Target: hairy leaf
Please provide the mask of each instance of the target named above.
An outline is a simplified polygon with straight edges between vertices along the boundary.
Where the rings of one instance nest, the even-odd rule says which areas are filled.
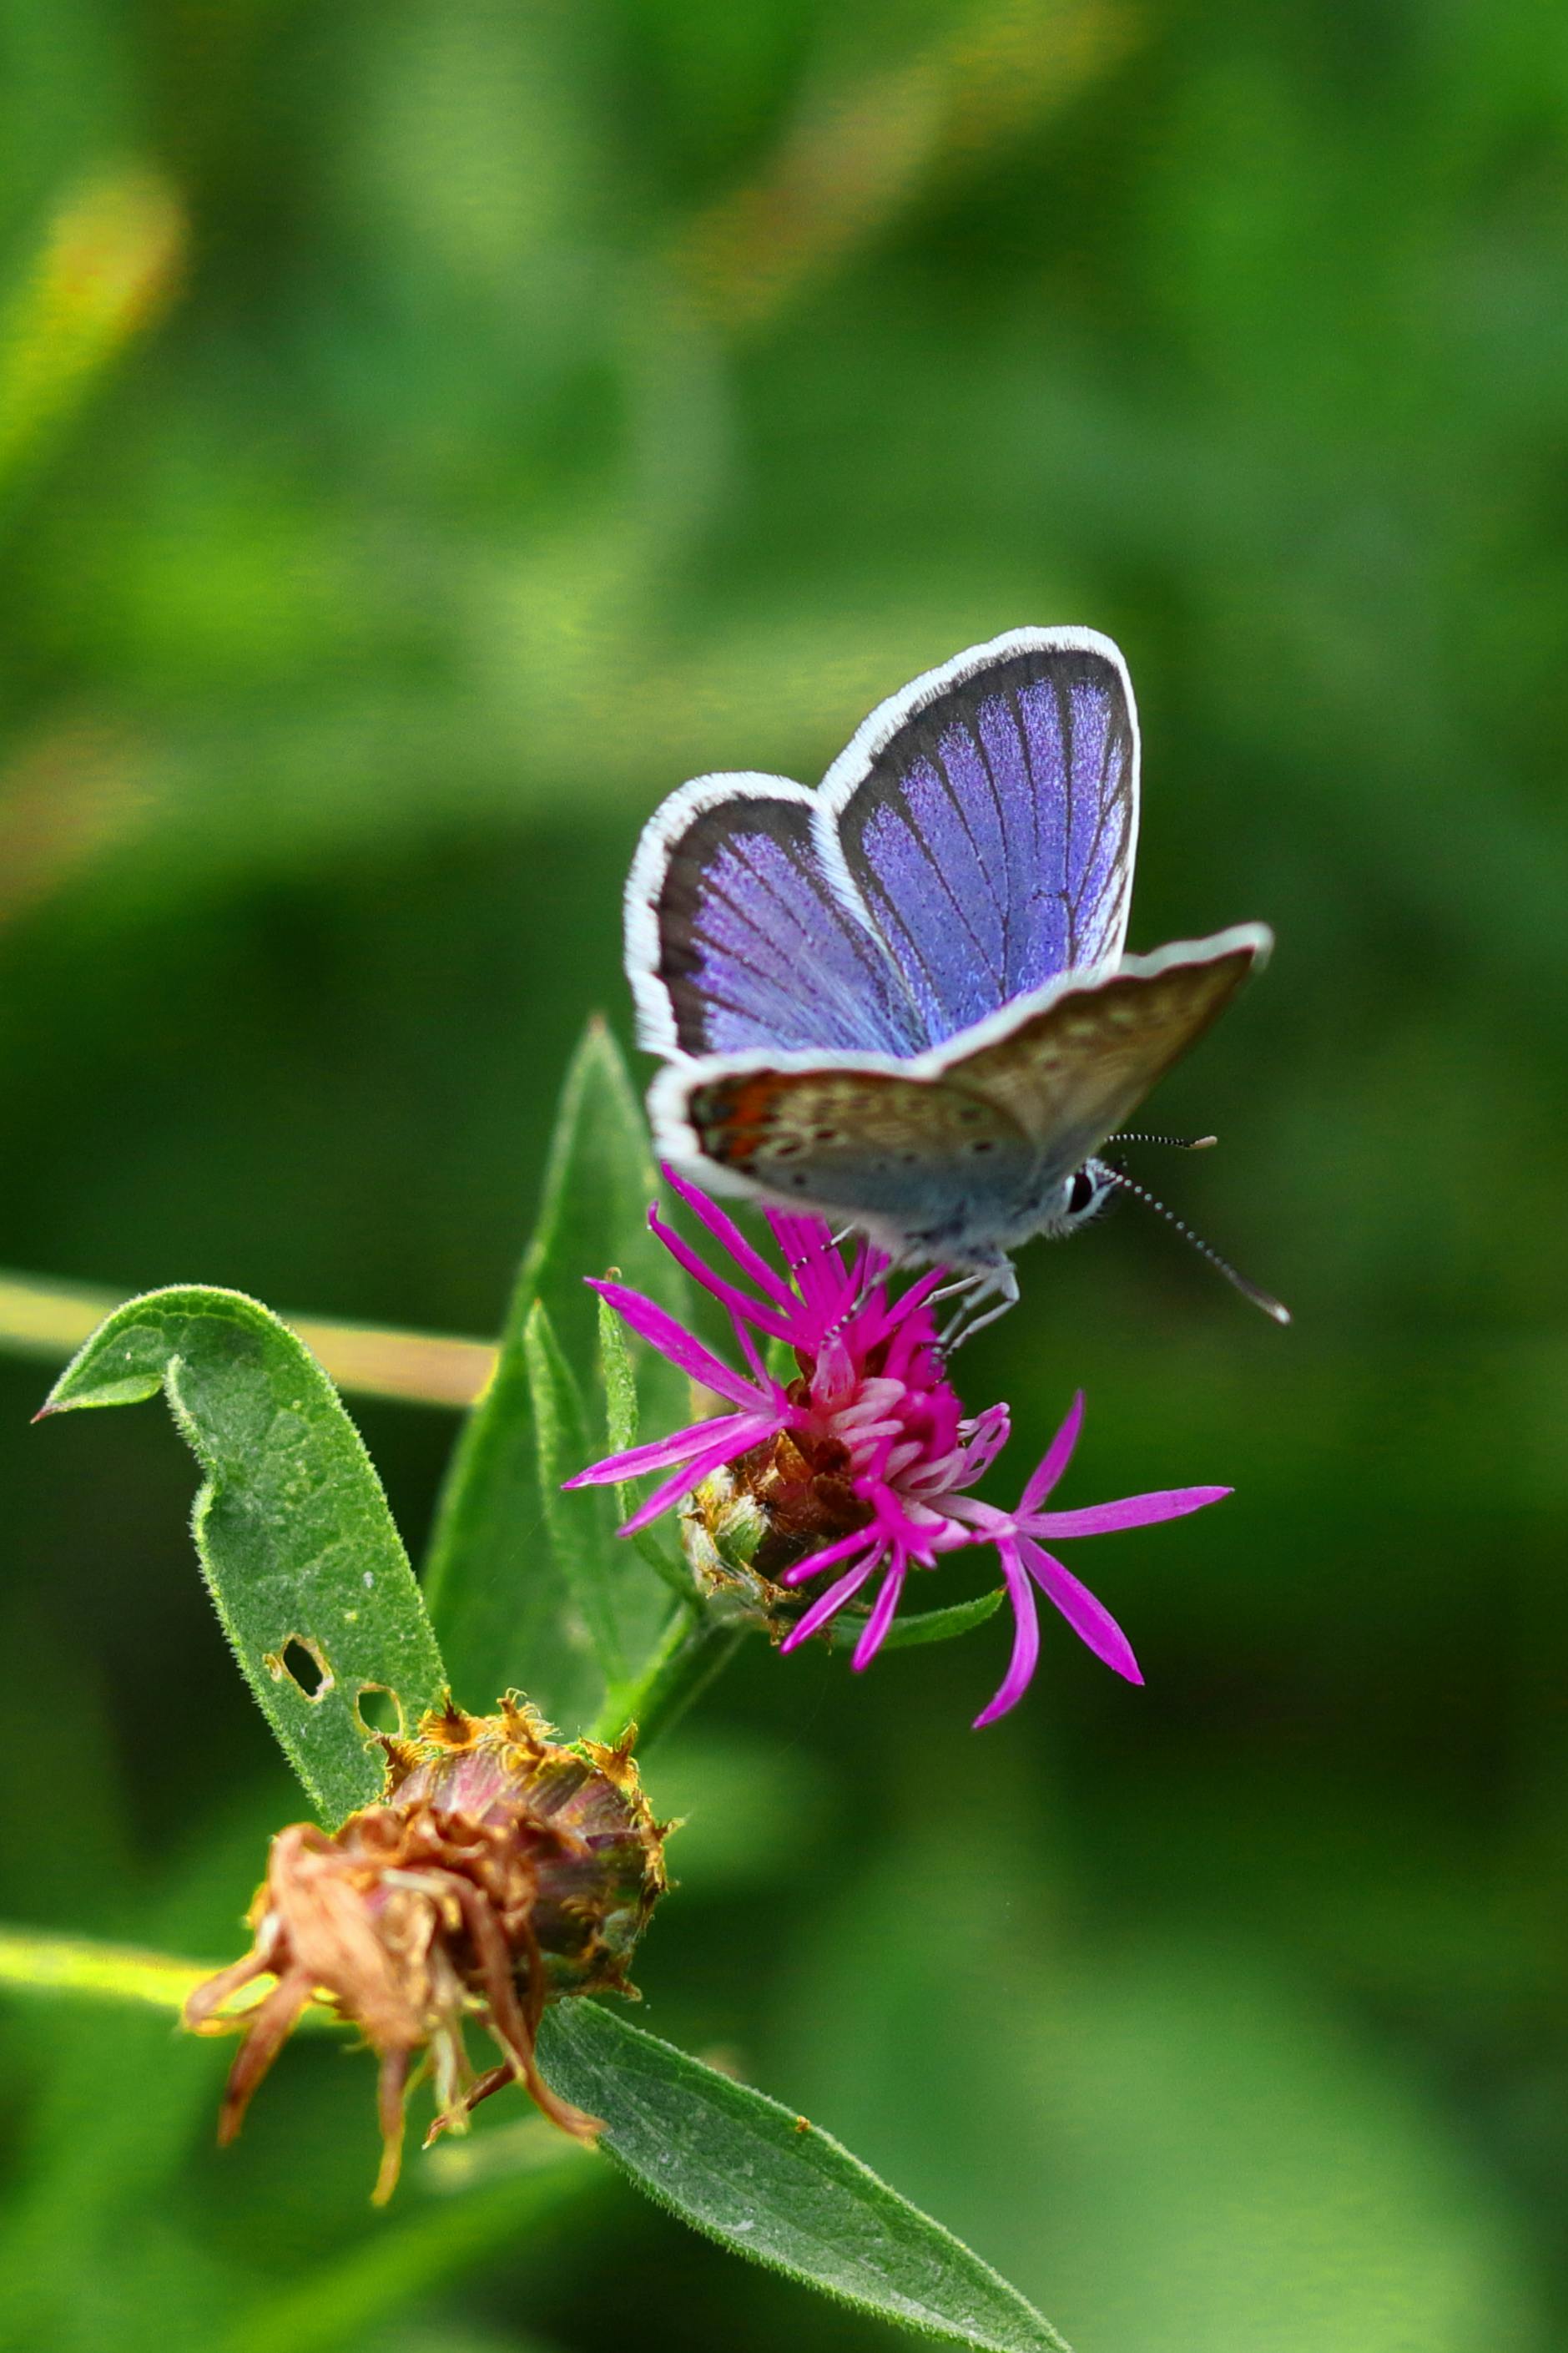
[[[980,1593],[970,1602],[950,1602],[946,1609],[910,1609],[894,1620],[880,1642],[884,1650],[913,1650],[917,1642],[951,1642],[958,1633],[973,1633],[1002,1607],[1002,1586],[996,1586],[988,1593]],[[844,1628],[844,1641],[860,1633],[860,1622],[853,1619],[837,1619],[836,1624]]]
[[[536,1300],[524,1329],[523,1345],[534,1423],[541,1502],[545,1529],[563,1581],[566,1596],[597,1659],[600,1673],[608,1683],[620,1680],[626,1672],[613,1590],[619,1569],[608,1496],[601,1490],[563,1491],[563,1482],[591,1458],[591,1444],[581,1389],[560,1349],[543,1303]]]
[[[331,1381],[302,1344],[269,1311],[240,1293],[216,1288],[174,1287],[130,1301],[95,1333],[54,1387],[43,1413],[142,1401],[163,1390],[205,1473],[192,1523],[203,1573],[244,1675],[322,1819],[331,1823],[380,1794],[383,1769],[358,1708],[367,1692],[394,1694],[405,1723],[438,1701],[447,1679],[440,1653],[374,1466]]]
[[[960,2241],[899,2196],[826,2133],[766,2097],[641,2031],[591,2000],[556,2004],[546,2015],[539,2044],[541,2064],[553,2087],[606,2121],[602,2145],[651,2197],[732,2251],[790,2275],[868,2313],[950,2343],[1002,2353],[1065,2353],[1063,2341],[1030,2305]]]

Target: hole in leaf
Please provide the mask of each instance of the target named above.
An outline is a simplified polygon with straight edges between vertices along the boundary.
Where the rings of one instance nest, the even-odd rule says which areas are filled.
[[[318,1644],[307,1637],[290,1635],[279,1653],[267,1654],[263,1662],[275,1681],[288,1680],[312,1704],[318,1703],[333,1685],[334,1678],[327,1659]]]
[[[355,1703],[355,1713],[362,1729],[368,1735],[380,1735],[395,1738],[401,1737],[405,1728],[405,1714],[398,1693],[376,1683],[361,1685]]]

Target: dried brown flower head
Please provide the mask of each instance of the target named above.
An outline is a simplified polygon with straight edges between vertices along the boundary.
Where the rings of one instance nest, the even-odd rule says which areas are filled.
[[[514,2078],[561,2128],[590,2141],[601,2125],[551,2092],[535,2066],[534,2042],[545,2001],[563,1995],[632,1989],[625,1975],[629,1957],[665,1884],[662,1827],[652,1821],[629,1746],[557,1745],[537,1714],[512,1694],[494,1716],[471,1717],[451,1705],[426,1715],[412,1741],[385,1740],[388,1786],[381,1801],[352,1816],[332,1834],[307,1822],[284,1829],[272,1841],[268,1874],[250,1908],[253,1950],[201,1985],[185,2003],[184,2022],[196,2032],[240,2031],[244,2038],[226,2086],[218,2135],[225,2145],[237,2135],[249,2099],[307,2005],[318,2000],[358,2025],[381,2059],[379,2105],[384,2152],[374,2195],[384,2202],[398,2179],[405,2095],[421,2052],[435,2081],[437,2113],[430,2134],[464,2126],[474,2104]],[[466,2048],[465,2023],[479,2021],[501,2050],[503,2063],[476,2076]],[[254,2007],[235,2015],[223,2007],[242,1986],[268,1974],[277,1983]]]

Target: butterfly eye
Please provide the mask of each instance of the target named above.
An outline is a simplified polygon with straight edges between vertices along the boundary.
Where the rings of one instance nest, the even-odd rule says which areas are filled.
[[[1068,1191],[1067,1208],[1068,1216],[1079,1217],[1088,1212],[1097,1200],[1100,1188],[1087,1168],[1080,1168],[1069,1180]]]

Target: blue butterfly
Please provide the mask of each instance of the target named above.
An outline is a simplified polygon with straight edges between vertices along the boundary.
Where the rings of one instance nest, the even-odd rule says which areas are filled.
[[[745,773],[700,776],[668,797],[645,828],[626,890],[626,957],[643,1045],[667,1058],[647,1098],[658,1152],[711,1187],[856,1226],[900,1263],[942,1262],[1000,1313],[1018,1296],[1009,1252],[1035,1234],[1064,1234],[1087,1221],[1124,1178],[1097,1150],[1230,1001],[1273,944],[1268,927],[1253,923],[1138,957],[1123,955],[1139,818],[1139,735],[1131,681],[1116,645],[1088,628],[1016,629],[918,678],[870,714],[815,791],[784,777]]]

